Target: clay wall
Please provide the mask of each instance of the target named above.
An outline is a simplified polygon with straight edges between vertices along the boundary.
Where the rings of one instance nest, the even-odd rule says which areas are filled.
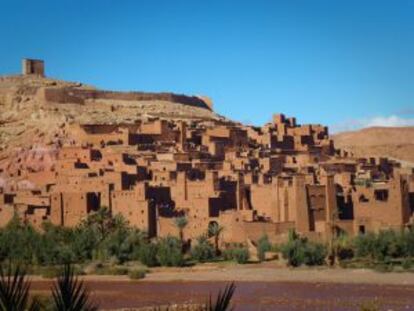
[[[0,202],[0,215],[1,213],[0,222],[0,227],[5,227],[10,221],[14,216],[15,212],[15,209],[13,205],[11,204],[4,204],[4,202]]]
[[[150,210],[151,205],[148,201],[142,199],[142,194],[134,190],[126,190],[122,191],[115,191],[111,192],[112,212],[113,215],[123,215],[124,219],[128,220],[129,224],[141,230],[148,232],[153,232],[155,229],[155,211]]]
[[[407,198],[408,192],[405,193],[402,185],[403,181],[399,179],[395,180],[395,179],[387,184],[375,184],[369,187],[361,186],[356,186],[356,191],[352,193],[352,198],[354,206],[355,228],[355,232],[370,231],[376,231],[387,228],[400,228],[403,224],[407,222],[410,214]]]

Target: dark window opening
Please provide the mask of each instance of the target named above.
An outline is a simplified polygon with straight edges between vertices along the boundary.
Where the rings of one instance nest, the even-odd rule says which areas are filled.
[[[375,199],[378,201],[384,201],[384,202],[388,200],[388,190],[376,190],[374,191]]]

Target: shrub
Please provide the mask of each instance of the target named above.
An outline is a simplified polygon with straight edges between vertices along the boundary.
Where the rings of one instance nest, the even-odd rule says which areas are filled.
[[[128,273],[128,268],[120,266],[104,266],[102,267],[97,269],[96,272],[97,274],[102,275],[127,275]]]
[[[412,269],[411,268],[413,265],[413,263],[411,259],[412,258],[407,258],[403,260],[402,264],[402,268],[406,270]]]
[[[271,250],[272,248],[272,246],[269,240],[267,235],[263,235],[258,241],[257,245],[258,253],[258,257],[260,261],[264,261],[265,259],[265,253]]]
[[[238,246],[227,249],[223,252],[223,256],[225,260],[233,260],[240,264],[244,264],[248,262],[249,256],[249,252],[247,248],[243,246]]]
[[[23,224],[16,215],[1,232],[0,237],[0,261],[9,260],[13,262],[21,262],[25,264],[31,264],[36,262],[36,258],[39,251],[39,246],[40,234],[34,230],[33,226]]]
[[[368,258],[382,262],[390,258],[395,258],[408,257],[414,249],[414,237],[412,232],[408,232],[398,233],[392,230],[385,230],[378,233],[379,234],[370,233],[356,237],[354,241],[355,254],[359,258]]]
[[[146,274],[146,271],[142,269],[137,269],[133,270],[130,270],[128,274],[129,278],[134,280],[141,279],[145,278]]]
[[[376,245],[376,238],[375,234],[371,233],[369,233],[362,235],[358,235],[354,240],[354,244],[355,254],[356,256],[361,258],[363,257],[367,257],[374,258],[374,254]]]
[[[290,266],[296,267],[303,264],[305,260],[304,248],[303,247],[301,241],[297,240],[292,240],[294,241],[289,241],[281,246],[281,250],[282,252],[283,258],[287,259],[289,267]]]
[[[414,231],[412,228],[411,230],[405,231],[403,233],[401,239],[401,244],[404,257],[414,257]]]
[[[307,242],[305,245],[304,252],[304,264],[309,265],[307,266],[322,265],[325,263],[325,259],[327,254],[327,249],[325,245],[318,243]]]
[[[325,258],[327,254],[327,249],[325,245],[319,243],[309,242],[306,238],[302,238],[293,231],[289,235],[288,242],[282,245],[281,249],[283,257],[288,260],[288,265],[295,267],[305,264],[311,266],[316,265],[320,265],[324,264]]]
[[[193,259],[200,262],[205,262],[214,258],[215,252],[215,251],[214,247],[210,244],[208,240],[205,236],[202,236],[197,239],[197,244],[192,248],[191,253]]]
[[[127,275],[129,271],[128,272],[128,268],[120,266],[114,266],[116,267],[112,267],[108,270],[109,274],[114,275]]]
[[[248,262],[249,256],[249,252],[247,248],[237,248],[233,250],[233,257],[236,261],[236,262],[240,264],[244,264]]]
[[[138,250],[138,258],[141,263],[149,267],[153,267],[158,265],[157,255],[157,251],[158,251],[157,247],[158,246],[153,243],[145,243],[140,246]]]
[[[354,256],[354,252],[352,242],[350,238],[345,234],[340,234],[334,241],[334,245],[335,251],[337,256],[340,261],[350,259]]]
[[[161,266],[180,266],[184,265],[184,259],[182,253],[182,245],[180,240],[172,236],[168,236],[159,240],[157,253],[157,257],[158,261]]]

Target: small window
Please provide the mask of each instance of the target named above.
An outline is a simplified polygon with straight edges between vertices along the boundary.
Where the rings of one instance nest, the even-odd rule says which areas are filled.
[[[381,201],[385,202],[388,201],[388,190],[384,190],[386,189],[382,190],[375,190],[374,192],[375,198],[377,201]]]
[[[365,234],[365,226],[364,225],[360,225],[359,228],[359,233],[361,234]]]
[[[363,194],[359,196],[359,202],[364,203],[369,202],[369,199],[366,198],[365,195],[363,195]]]

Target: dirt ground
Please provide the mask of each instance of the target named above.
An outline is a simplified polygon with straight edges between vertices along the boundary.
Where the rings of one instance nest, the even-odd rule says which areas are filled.
[[[304,268],[300,269],[276,268],[269,264],[261,265],[229,265],[222,267],[212,264],[208,264],[189,268],[158,268],[147,274],[145,279],[133,282],[124,276],[89,276],[83,277],[95,300],[103,309],[111,309],[130,308],[153,305],[161,305],[177,303],[196,303],[205,302],[210,294],[215,294],[230,281],[235,281],[237,286],[234,302],[237,311],[252,310],[333,310],[337,311],[358,310],[360,305],[365,302],[373,302],[379,305],[381,310],[414,310],[414,273],[381,273],[368,270],[334,269],[323,268],[317,269]],[[50,289],[51,281],[42,280],[34,277],[32,288],[36,293],[45,293]]]

